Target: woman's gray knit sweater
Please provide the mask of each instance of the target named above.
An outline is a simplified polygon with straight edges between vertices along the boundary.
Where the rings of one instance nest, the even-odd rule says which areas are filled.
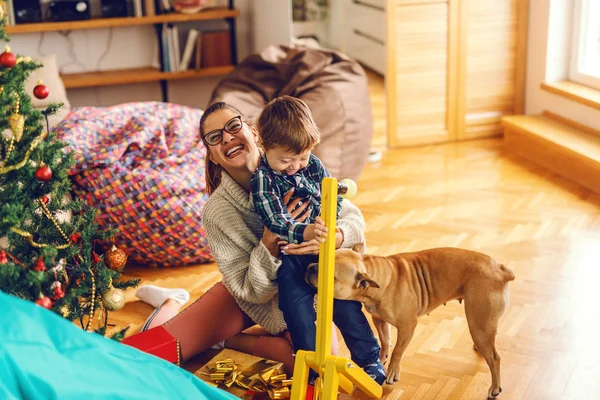
[[[261,241],[264,230],[264,226],[254,208],[249,194],[223,170],[221,184],[211,195],[205,205],[202,218],[211,252],[223,277],[223,283],[235,299],[242,310],[255,322],[272,334],[277,334],[287,329],[282,313],[278,306],[278,288],[275,280],[281,261],[273,257]],[[359,242],[365,243],[364,233],[365,223],[360,210],[345,199],[337,224],[344,236],[342,247],[350,247]]]

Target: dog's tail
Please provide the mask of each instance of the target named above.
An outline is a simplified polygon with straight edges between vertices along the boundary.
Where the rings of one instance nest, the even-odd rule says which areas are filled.
[[[503,274],[504,278],[506,282],[510,281],[515,280],[515,275],[513,271],[504,265],[500,263],[499,267]]]

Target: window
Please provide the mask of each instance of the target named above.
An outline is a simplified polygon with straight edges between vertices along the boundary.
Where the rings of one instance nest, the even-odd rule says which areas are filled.
[[[600,0],[575,0],[576,5],[574,13],[573,28],[573,36],[569,76],[570,80],[589,86],[593,87],[600,90]]]

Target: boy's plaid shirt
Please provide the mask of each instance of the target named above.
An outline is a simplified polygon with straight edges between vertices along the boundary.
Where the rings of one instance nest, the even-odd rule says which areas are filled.
[[[316,217],[320,215],[321,199],[321,181],[330,175],[326,168],[314,154],[310,155],[309,162],[307,166],[291,176],[276,172],[270,168],[264,154],[252,180],[252,200],[255,208],[266,227],[276,235],[290,243],[300,243],[304,241],[303,236],[306,226],[315,221]],[[291,199],[300,198],[309,202],[310,214],[304,222],[296,222],[291,216],[283,202],[283,197],[291,188],[295,188]],[[337,208],[337,216],[339,216],[342,198],[338,195]]]

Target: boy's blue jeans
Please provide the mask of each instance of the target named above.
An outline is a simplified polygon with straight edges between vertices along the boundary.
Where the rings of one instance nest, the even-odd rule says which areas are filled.
[[[316,343],[316,312],[314,306],[316,290],[306,283],[305,278],[306,270],[309,264],[318,262],[318,256],[314,255],[296,256],[283,255],[282,263],[278,270],[279,306],[282,311],[292,339],[294,351],[303,350],[314,351]],[[334,299],[333,321],[340,330],[354,362],[361,368],[367,365],[378,362],[380,354],[380,346],[362,310],[361,302]],[[310,377],[314,379],[315,375],[312,369]]]

